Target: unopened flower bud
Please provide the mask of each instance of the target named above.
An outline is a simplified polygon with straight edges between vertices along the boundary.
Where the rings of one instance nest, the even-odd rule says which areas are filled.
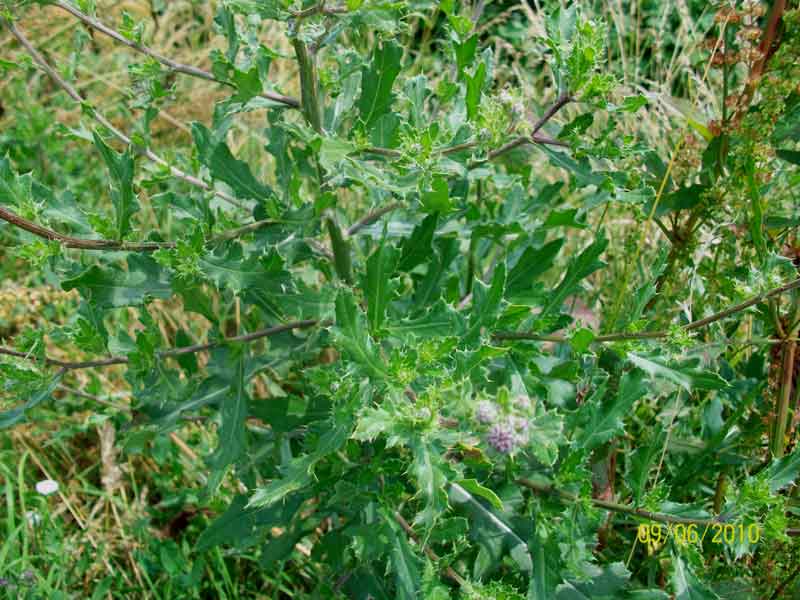
[[[478,422],[485,424],[490,424],[494,422],[497,416],[497,410],[494,404],[488,401],[481,401],[478,405],[476,411],[476,418]]]
[[[529,397],[525,395],[520,395],[515,399],[514,403],[517,408],[524,410],[529,410],[531,407],[531,402]]]

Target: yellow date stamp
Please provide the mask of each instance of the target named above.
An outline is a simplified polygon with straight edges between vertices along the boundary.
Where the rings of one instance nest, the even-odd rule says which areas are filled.
[[[639,524],[637,528],[637,540],[643,544],[659,546],[671,538],[681,544],[701,544],[708,540],[712,543],[730,545],[747,543],[753,545],[759,542],[761,538],[761,527],[755,523],[715,523],[701,525],[693,523],[671,523],[651,522]]]

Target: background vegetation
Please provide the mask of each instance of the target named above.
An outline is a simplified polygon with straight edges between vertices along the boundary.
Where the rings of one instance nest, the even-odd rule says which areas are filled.
[[[364,2],[292,4],[266,0],[24,2],[4,0],[0,33],[0,389],[0,490],[0,591],[11,598],[800,598],[800,458],[798,164],[800,160],[800,17],[795,3],[619,2]],[[710,540],[715,522],[757,527],[759,539]],[[37,492],[36,483],[50,478],[60,485],[52,496]]]

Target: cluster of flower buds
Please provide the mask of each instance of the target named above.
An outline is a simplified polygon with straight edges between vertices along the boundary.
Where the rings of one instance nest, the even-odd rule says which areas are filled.
[[[525,109],[524,104],[521,99],[515,97],[508,89],[505,88],[499,93],[498,98],[499,102],[508,109],[512,122],[516,123],[516,122],[525,117]]]
[[[527,396],[519,396],[510,403],[500,403],[484,400],[478,403],[475,410],[475,420],[480,424],[488,427],[486,434],[486,440],[490,447],[502,454],[511,454],[528,443],[529,425],[531,402]]]

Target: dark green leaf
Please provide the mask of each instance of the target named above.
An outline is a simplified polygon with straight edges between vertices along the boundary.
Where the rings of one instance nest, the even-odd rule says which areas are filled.
[[[420,567],[422,561],[413,551],[408,541],[407,535],[394,520],[391,515],[384,513],[384,519],[392,535],[390,554],[390,562],[391,568],[395,575],[396,598],[403,600],[419,600],[419,588],[421,580]]]
[[[604,386],[599,388],[590,399],[582,404],[579,410],[578,419],[584,423],[581,433],[575,438],[574,443],[588,452],[623,432],[623,418],[629,414],[634,402],[643,396],[647,390],[642,372],[637,370],[626,373],[620,380],[617,394],[610,401],[602,402],[605,391]]]
[[[245,427],[245,422],[249,413],[248,409],[249,399],[246,392],[245,367],[245,354],[243,351],[230,367],[230,394],[220,400],[220,412],[221,424],[219,428],[218,450],[210,457],[210,463],[217,472],[222,471],[228,466],[240,458],[245,450],[247,441]]]
[[[550,242],[539,248],[527,247],[514,266],[509,272],[507,286],[507,295],[510,296],[530,290],[538,277],[551,268],[564,242],[563,237]]]
[[[474,120],[477,116],[479,103],[482,89],[486,78],[486,63],[480,62],[473,75],[464,74],[467,89],[466,94],[466,101],[467,115],[470,120]]]
[[[502,511],[503,509],[503,504],[499,497],[490,489],[482,485],[475,479],[463,479],[458,482],[460,486],[473,495],[482,497],[490,502],[491,505],[496,509]]]
[[[487,286],[477,279],[473,285],[472,311],[469,320],[467,331],[464,336],[464,342],[469,344],[473,342],[484,333],[489,331],[498,317],[506,285],[506,268],[505,263],[499,263],[495,269],[490,286]]]
[[[170,297],[172,292],[169,274],[165,271],[149,256],[131,254],[128,258],[128,267],[127,272],[115,266],[101,267],[97,265],[92,266],[80,275],[62,281],[62,289],[67,290],[78,289],[82,295],[89,297],[94,305],[101,309],[140,305],[148,298],[166,299]]]
[[[425,502],[424,509],[415,517],[415,523],[423,523],[429,527],[447,510],[447,479],[445,471],[447,464],[437,452],[430,447],[430,443],[426,440],[422,440],[417,438],[412,445],[414,460],[412,470]]]
[[[367,301],[367,318],[371,332],[376,333],[382,328],[386,313],[386,309],[391,298],[392,292],[392,285],[391,280],[399,259],[399,254],[396,248],[383,242],[367,260],[366,267],[366,277],[364,281],[364,290]]]
[[[372,375],[380,379],[386,378],[386,370],[377,348],[369,336],[363,313],[359,308],[352,293],[341,289],[336,299],[336,325],[334,329],[335,338],[340,346],[356,361]]]
[[[800,447],[796,447],[792,453],[779,459],[773,461],[769,467],[761,474],[766,480],[772,493],[776,493],[791,484],[795,482],[800,474]]]
[[[578,256],[571,259],[567,267],[566,272],[560,283],[548,297],[548,302],[542,310],[541,316],[546,316],[552,311],[560,309],[567,297],[575,293],[580,288],[580,282],[591,274],[606,265],[599,258],[608,245],[608,241],[601,232],[593,243],[582,251]]]
[[[386,324],[386,328],[390,334],[402,340],[409,341],[412,337],[423,339],[439,337],[455,336],[463,333],[464,325],[462,316],[451,306],[440,299],[423,315],[414,319],[393,320]]]
[[[197,541],[197,550],[202,552],[220,544],[230,544],[241,547],[259,533],[260,529],[276,525],[283,526],[290,521],[302,502],[302,496],[294,496],[281,503],[264,508],[246,508],[247,496],[240,495],[235,497],[233,501],[226,511],[212,522],[201,534]]]
[[[265,486],[258,488],[248,502],[249,507],[262,507],[271,505],[302,489],[311,483],[317,463],[334,453],[344,444],[351,435],[353,424],[350,420],[340,419],[336,421],[327,421],[325,433],[320,436],[314,449],[308,453],[290,460],[288,465],[285,469],[282,477],[274,480]]]
[[[361,118],[367,129],[371,129],[372,124],[380,117],[387,113],[393,101],[392,86],[400,70],[400,63],[403,52],[401,47],[392,42],[387,41],[374,50],[369,68],[364,68],[362,72],[362,90],[357,104]]]
[[[796,165],[800,165],[800,151],[791,150],[787,149],[777,149],[776,152],[776,156],[786,161]]]
[[[433,179],[430,190],[424,191],[421,195],[421,203],[425,212],[430,213],[446,213],[450,211],[452,207],[450,199],[448,184],[447,179],[441,176],[438,176]]]
[[[673,555],[673,560],[674,570],[672,578],[673,590],[675,594],[675,600],[719,600],[719,596],[700,581],[690,566],[685,562],[681,556]]]
[[[403,243],[402,252],[398,269],[402,271],[410,271],[418,265],[428,261],[431,255],[432,249],[431,245],[436,228],[439,215],[433,214],[427,216],[422,222],[415,227],[410,237]]]
[[[237,197],[245,199],[263,200],[275,195],[270,188],[259,182],[253,175],[248,164],[235,158],[224,141],[215,140],[207,128],[198,123],[192,123],[192,131],[200,159],[210,170],[212,177],[226,183],[232,190]]]
[[[133,214],[139,210],[139,206],[133,190],[134,162],[132,151],[129,146],[123,153],[118,153],[105,144],[101,137],[94,132],[94,142],[109,169],[113,183],[111,187],[111,194],[115,216],[115,228],[118,239],[123,239],[131,230],[130,220]]]
[[[485,506],[459,484],[453,483],[450,486],[449,496],[451,504],[457,509],[465,512],[469,517],[476,537],[481,545],[483,550],[489,553],[492,567],[498,565],[505,553],[510,553],[512,559],[523,572],[530,574],[532,570],[533,564],[527,545],[511,527],[493,511]],[[477,578],[481,577],[483,573],[476,573]]]

